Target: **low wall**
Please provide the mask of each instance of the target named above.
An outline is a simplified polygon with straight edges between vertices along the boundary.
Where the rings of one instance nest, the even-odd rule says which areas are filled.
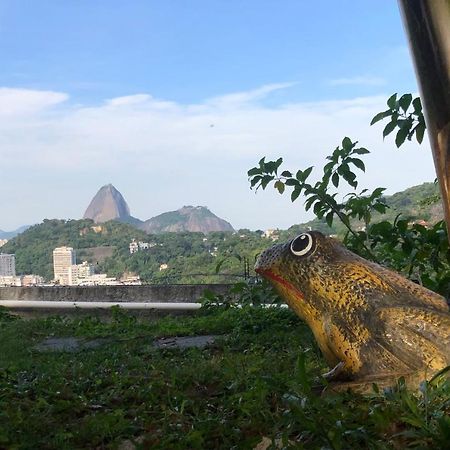
[[[196,302],[202,295],[205,290],[209,290],[217,294],[223,294],[227,293],[231,286],[228,284],[203,284],[199,285],[154,285],[132,286],[88,286],[84,287],[76,286],[26,287],[0,287],[0,300],[35,300],[58,301],[72,301],[77,302],[90,301],[145,302]]]

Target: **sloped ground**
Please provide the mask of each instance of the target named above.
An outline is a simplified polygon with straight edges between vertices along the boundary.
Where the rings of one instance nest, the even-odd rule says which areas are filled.
[[[275,441],[278,448],[435,448],[446,448],[450,439],[450,384],[443,381],[426,387],[424,393],[411,394],[401,387],[391,393],[362,396],[350,393],[320,397],[317,376],[326,369],[309,331],[288,309],[209,310],[189,318],[167,318],[154,322],[139,322],[117,310],[111,323],[102,323],[94,319],[72,319],[58,318],[24,321],[0,312],[0,449],[27,449],[158,448],[162,449],[211,448],[265,448]],[[225,335],[203,348],[175,348],[154,346],[155,339],[195,335]],[[64,337],[86,342],[92,340],[103,345],[73,348],[69,351],[48,351],[39,346],[51,339]]]

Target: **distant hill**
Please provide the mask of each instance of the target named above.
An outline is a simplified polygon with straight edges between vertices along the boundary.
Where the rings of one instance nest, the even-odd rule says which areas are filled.
[[[90,219],[97,223],[104,223],[112,220],[128,224],[149,233],[178,232],[196,232],[209,233],[215,231],[234,231],[231,224],[213,214],[207,207],[201,206],[186,206],[176,211],[165,212],[144,222],[130,215],[130,208],[122,195],[112,184],[108,184],[100,188],[100,189],[91,201],[83,217],[85,219]]]
[[[213,214],[207,207],[201,206],[185,206],[178,210],[164,213],[163,213],[144,222],[139,228],[149,233],[178,232],[184,232],[182,231],[209,233],[215,231],[234,231],[231,224]]]
[[[111,184],[109,184],[100,188],[100,189],[91,201],[83,217],[85,219],[90,219],[97,223],[103,223],[112,220],[114,220],[135,225],[139,225],[141,221],[131,216],[129,207],[121,193]]]
[[[378,222],[384,220],[393,222],[399,214],[404,218],[413,221],[424,221],[430,223],[435,223],[444,219],[440,194],[438,185],[434,183],[428,182],[420,185],[411,187],[390,196],[385,196],[385,201],[389,207],[385,214],[374,213],[372,222]],[[326,234],[336,234],[343,236],[347,230],[336,218],[331,229],[324,220],[314,219],[310,221],[302,224],[294,225],[282,233],[281,238],[286,239],[303,231],[310,229],[319,230]],[[355,227],[363,226],[362,222],[356,220],[352,221]]]
[[[260,233],[247,230],[238,233],[222,232],[212,232],[208,234],[187,232],[165,233],[150,235],[132,226],[115,221],[96,225],[91,219],[71,220],[46,220],[42,223],[34,226],[6,243],[2,251],[16,254],[16,270],[18,274],[34,273],[43,276],[48,280],[53,279],[52,253],[53,249],[63,245],[72,247],[76,250],[77,264],[86,261],[95,265],[96,273],[105,272],[112,276],[120,276],[126,272],[138,273],[144,281],[155,283],[185,283],[228,282],[236,280],[235,276],[244,273],[243,260],[229,255],[239,255],[253,262],[257,254],[267,247],[268,241],[262,238]],[[133,241],[142,245],[136,253],[130,254],[129,244]],[[219,276],[216,272],[217,263],[223,261]]]
[[[0,230],[0,239],[11,239],[28,229],[31,226],[29,225],[24,225],[26,226],[22,226],[15,230],[7,232],[2,230]]]
[[[77,263],[86,260],[94,263],[110,255],[110,251],[104,250],[105,255],[99,255],[97,247],[115,247],[128,249],[129,242],[133,239],[144,240],[148,237],[145,233],[129,225],[113,221],[97,226],[91,219],[75,220],[44,219],[43,223],[32,226],[22,233],[7,242],[1,249],[3,253],[14,253],[16,257],[16,273],[21,274],[39,274],[49,280],[53,278],[52,255],[53,249],[60,246],[69,246],[77,249]]]
[[[15,253],[17,273],[35,273],[51,279],[53,275],[52,262],[52,251],[55,247],[66,245],[77,249],[77,262],[86,260],[95,264],[99,272],[105,271],[112,276],[119,276],[126,271],[138,273],[144,281],[157,283],[166,282],[186,283],[232,281],[228,278],[218,278],[215,272],[218,262],[225,258],[225,263],[221,267],[221,273],[234,274],[243,272],[242,261],[229,255],[239,255],[247,258],[251,265],[258,253],[272,244],[271,240],[261,237],[261,231],[240,230],[236,233],[230,233],[233,229],[229,223],[217,217],[205,207],[186,206],[176,211],[162,214],[144,223],[151,234],[130,225],[114,220],[98,225],[89,219],[79,220],[44,220],[41,224],[32,226],[5,244],[1,249],[4,253]],[[393,221],[398,214],[413,220],[423,220],[433,223],[443,218],[437,186],[432,183],[425,183],[387,197],[386,200],[390,207],[385,215],[376,215],[374,221],[386,220]],[[345,229],[336,220],[331,230],[323,221],[315,220],[278,232],[280,243],[310,228],[320,230],[327,234],[344,235]],[[129,245],[132,240],[147,244],[146,249],[130,255]],[[213,231],[220,226],[225,231]],[[167,265],[168,269],[161,269],[161,265]],[[363,224],[355,223],[357,227]]]

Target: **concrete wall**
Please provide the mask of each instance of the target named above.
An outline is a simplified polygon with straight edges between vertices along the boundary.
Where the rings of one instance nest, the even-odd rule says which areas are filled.
[[[217,294],[223,294],[227,293],[231,286],[227,284],[202,284],[200,285],[156,285],[134,286],[98,286],[80,287],[76,286],[46,287],[4,287],[0,288],[0,300],[36,300],[59,301],[106,301],[129,302],[196,302],[202,295],[205,290],[210,290]]]

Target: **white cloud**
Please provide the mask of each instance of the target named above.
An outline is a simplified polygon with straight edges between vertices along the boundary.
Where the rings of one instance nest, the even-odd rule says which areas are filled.
[[[388,95],[341,100],[288,104],[275,107],[264,106],[258,101],[278,89],[288,88],[291,83],[279,83],[246,92],[208,99],[198,104],[184,105],[157,99],[145,93],[111,99],[97,106],[76,106],[61,103],[69,97],[62,93],[21,91],[24,100],[14,117],[4,116],[0,122],[0,187],[5,194],[0,199],[0,229],[8,229],[26,223],[36,222],[45,217],[81,217],[90,199],[101,185],[111,182],[124,194],[134,215],[143,219],[188,204],[205,204],[236,226],[253,228],[284,227],[303,221],[307,218],[300,203],[292,205],[286,196],[282,197],[273,192],[259,192],[256,196],[249,189],[246,173],[263,155],[272,158],[283,156],[289,168],[322,167],[324,158],[347,135],[374,151],[367,159],[367,174],[362,176],[365,187],[388,186],[392,192],[434,177],[430,149],[409,144],[407,149],[398,152],[389,137],[384,143],[381,138],[381,126],[369,127],[370,117],[383,109]]]
[[[351,86],[353,85],[376,86],[381,86],[386,84],[386,80],[380,77],[368,76],[357,76],[353,77],[345,78],[340,78],[329,80],[328,84],[332,86],[343,86],[347,85]]]
[[[212,98],[207,101],[207,104],[213,107],[226,109],[245,105],[255,101],[266,97],[273,92],[289,88],[297,84],[293,82],[287,82],[285,83],[276,83],[265,85],[259,88],[248,91],[234,93]]]
[[[17,89],[2,87],[4,88],[0,88],[0,116],[12,116],[34,114],[63,102],[69,98],[68,94],[51,91],[45,91],[21,89]]]

